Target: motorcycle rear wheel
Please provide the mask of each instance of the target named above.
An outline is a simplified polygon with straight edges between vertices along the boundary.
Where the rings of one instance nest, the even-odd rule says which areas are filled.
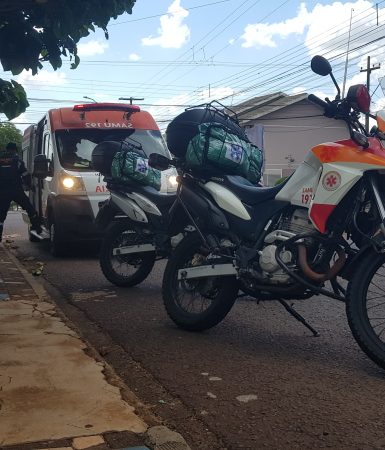
[[[117,222],[108,229],[105,237],[102,242],[100,251],[99,260],[101,269],[106,279],[117,286],[124,287],[132,287],[144,281],[151,272],[154,265],[156,256],[154,252],[144,252],[125,255],[113,255],[113,249],[128,245],[133,245],[142,243],[142,237],[129,228],[128,224],[124,222]]]
[[[193,266],[192,261],[197,261],[205,257],[200,252],[200,248],[202,244],[200,237],[195,233],[186,236],[178,245],[169,259],[166,267],[163,279],[162,292],[164,304],[167,313],[171,319],[178,327],[190,331],[202,331],[213,327],[223,320],[231,309],[236,299],[239,288],[238,283],[235,277],[216,277],[188,280],[178,280],[178,271],[183,268]],[[197,311],[188,310],[182,303],[184,296],[191,295],[187,307],[194,308],[193,303],[200,295],[200,304]],[[205,310],[203,304],[209,304]]]
[[[360,347],[370,359],[385,370],[385,255],[371,251],[360,261],[360,265],[348,286],[346,306],[346,311],[350,328],[355,339]]]

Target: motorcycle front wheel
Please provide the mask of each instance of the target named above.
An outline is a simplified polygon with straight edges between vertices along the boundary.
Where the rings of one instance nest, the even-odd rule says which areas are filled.
[[[184,280],[178,280],[178,270],[205,264],[206,258],[201,250],[202,242],[199,236],[195,233],[186,236],[178,245],[168,261],[164,274],[162,290],[164,304],[168,315],[177,326],[188,331],[201,331],[211,328],[223,320],[231,309],[237,297],[239,287],[235,277],[215,277]]]
[[[130,229],[128,224],[124,222],[117,222],[108,229],[105,237],[102,242],[101,246],[99,259],[101,269],[106,279],[117,286],[124,287],[132,287],[144,281],[150,273],[154,265],[156,256],[154,252],[144,252],[119,255],[115,250],[127,246],[136,245],[145,243],[143,240],[143,236]]]
[[[369,358],[382,368],[385,369],[385,256],[374,251],[369,253],[360,261],[360,265],[348,286],[346,308],[349,326],[355,339],[361,348]]]

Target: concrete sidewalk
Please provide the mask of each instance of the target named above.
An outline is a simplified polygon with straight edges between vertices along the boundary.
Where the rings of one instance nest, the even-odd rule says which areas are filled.
[[[67,326],[44,289],[22,266],[5,245],[0,244],[0,449],[26,450],[49,449],[98,449],[173,449],[184,450],[189,448],[181,436],[161,426],[150,427],[136,414],[135,409],[122,399],[119,387],[110,383],[105,376],[105,364],[89,356],[88,347],[71,328]]]

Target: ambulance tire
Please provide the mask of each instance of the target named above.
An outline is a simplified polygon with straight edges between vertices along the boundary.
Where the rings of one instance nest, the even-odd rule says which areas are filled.
[[[60,233],[57,226],[53,221],[50,226],[50,251],[52,255],[58,257],[63,255],[65,250],[64,242],[61,240]]]
[[[136,257],[138,261],[132,266],[133,270],[125,274],[118,272],[118,268],[114,264],[114,259],[112,255],[113,248],[120,239],[123,234],[129,232],[127,225],[123,222],[117,222],[111,226],[102,242],[99,259],[101,269],[106,279],[117,286],[124,287],[132,287],[139,284],[146,279],[151,272],[154,265],[156,257],[155,252],[138,253]],[[124,265],[127,265],[127,268],[131,264],[123,261]]]

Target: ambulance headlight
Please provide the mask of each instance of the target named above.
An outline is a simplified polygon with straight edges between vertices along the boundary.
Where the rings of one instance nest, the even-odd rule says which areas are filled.
[[[67,173],[63,172],[62,172],[60,176],[60,186],[62,193],[72,194],[80,194],[85,192],[85,188],[82,177],[77,176],[73,176]]]
[[[64,188],[68,189],[72,189],[75,185],[75,181],[73,177],[66,177],[62,179],[62,184]]]

